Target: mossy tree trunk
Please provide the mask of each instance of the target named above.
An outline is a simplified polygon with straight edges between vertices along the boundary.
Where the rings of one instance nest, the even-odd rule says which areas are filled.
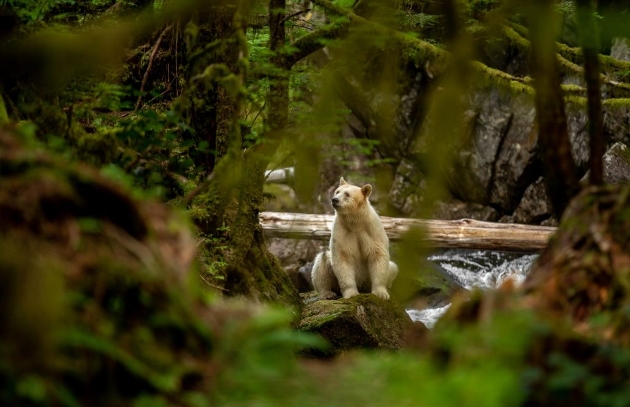
[[[237,113],[237,100],[230,96],[223,79],[232,73],[238,73],[237,62],[240,49],[236,41],[233,29],[235,18],[243,18],[236,15],[238,8],[238,0],[224,3],[220,2],[205,9],[201,9],[192,14],[184,30],[184,34],[187,47],[187,68],[186,72],[187,92],[185,113],[188,117],[197,142],[208,147],[195,158],[196,164],[205,168],[205,174],[211,173],[218,162],[227,152],[233,120]]]
[[[240,121],[243,99],[243,84],[246,76],[247,48],[245,39],[247,2],[236,0],[230,3],[214,6],[204,18],[197,17],[200,39],[191,55],[195,58],[189,67],[189,93],[187,98],[189,118],[198,140],[206,140],[213,152],[201,158],[213,180],[206,195],[211,197],[206,203],[211,219],[203,224],[204,233],[215,234],[221,226],[225,231],[221,237],[226,238],[224,285],[227,295],[244,295],[254,299],[300,306],[299,294],[273,255],[267,249],[257,215],[262,207],[265,170],[281,139],[288,118],[288,75],[280,68],[284,66],[283,47],[285,43],[285,1],[270,0],[270,48],[273,54],[272,60],[280,72],[271,74],[267,113],[266,127],[261,139],[250,145],[241,138]],[[223,43],[210,50],[218,41]]]
[[[300,300],[295,289],[273,255],[268,252],[263,237],[262,229],[259,222],[258,214],[262,206],[263,194],[264,174],[272,156],[279,144],[288,121],[289,86],[288,79],[288,71],[282,69],[285,65],[285,0],[270,0],[269,6],[270,48],[272,54],[271,61],[276,67],[269,76],[269,88],[267,100],[267,117],[263,139],[245,150],[243,157],[244,161],[238,201],[238,209],[233,226],[232,241],[226,288],[232,292],[265,299],[278,300],[296,305],[300,304]]]

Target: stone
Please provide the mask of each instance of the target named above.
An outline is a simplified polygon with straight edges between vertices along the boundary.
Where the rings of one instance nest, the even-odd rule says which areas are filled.
[[[607,150],[603,157],[603,181],[608,184],[617,184],[628,183],[630,180],[630,150],[626,144],[619,142],[617,142]],[[583,184],[587,184],[590,174],[590,169],[580,181]]]
[[[621,37],[613,38],[611,49],[611,53],[610,56],[613,58],[624,61],[630,61],[630,39]]]
[[[543,178],[539,177],[536,181],[527,188],[518,206],[514,212],[512,218],[514,223],[533,224],[538,224],[542,221],[550,217],[553,213],[551,203],[547,195]]]
[[[627,142],[630,138],[630,103],[628,103],[624,100],[620,100],[613,103],[604,103],[602,107],[603,117],[603,130],[605,139],[611,142],[618,142],[616,141]]]
[[[588,118],[584,107],[567,103],[565,108],[567,115],[567,122],[569,138],[572,148],[572,155],[579,172],[583,173],[587,168],[590,155],[590,138],[588,132]]]
[[[534,176],[527,174],[535,167],[538,137],[535,121],[535,109],[532,97],[525,95],[510,95],[505,102],[510,105],[513,116],[510,126],[502,142],[501,147],[493,164],[493,170],[494,176],[489,186],[490,190],[489,203],[506,213],[510,213],[517,206],[529,178]]]
[[[488,203],[488,188],[493,178],[493,165],[501,148],[501,144],[511,125],[513,116],[510,107],[508,95],[495,89],[472,92],[469,103],[470,108],[467,114],[470,119],[471,134],[468,147],[459,153],[459,159],[455,167],[455,173],[450,177],[454,188],[453,193],[467,202]]]
[[[619,142],[617,142],[607,151],[603,157],[603,177],[605,183],[615,184],[628,183],[630,180],[630,151],[627,145]]]
[[[414,280],[414,287],[417,287],[413,293],[413,297],[408,306],[413,309],[420,310],[428,308],[433,308],[442,307],[450,303],[455,294],[461,292],[466,292],[467,290],[454,280],[440,265],[428,261],[421,265],[420,271],[418,275]]]
[[[278,238],[269,239],[268,247],[270,252],[276,256],[280,261],[281,265],[290,278],[294,286],[301,292],[306,292],[312,290],[312,286],[310,272],[312,268],[312,262],[318,252],[326,250],[327,242],[323,242],[310,240],[283,239]]]
[[[421,197],[424,191],[424,180],[422,175],[410,160],[403,159],[398,166],[388,196],[389,204],[406,216],[413,216],[418,212],[421,201]]]
[[[345,350],[380,348],[395,350],[402,348],[405,331],[413,324],[410,318],[403,308],[391,300],[384,300],[371,294],[362,294],[348,299],[330,300],[319,300],[313,301],[313,295],[307,296],[311,302],[306,301],[302,311],[302,317],[297,326],[298,330],[305,331],[317,334],[324,338],[330,344],[330,348],[324,353],[328,355],[333,355]]]
[[[457,200],[453,200],[448,202],[441,201],[437,201],[434,205],[433,219],[449,220],[468,219],[472,219],[491,222],[497,221],[500,217],[498,212],[491,207],[475,203],[469,203]]]

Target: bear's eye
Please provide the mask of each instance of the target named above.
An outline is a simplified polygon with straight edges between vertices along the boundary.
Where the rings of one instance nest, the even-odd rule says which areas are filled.
[[[349,193],[347,192],[346,192],[343,194],[347,197],[349,197]]]

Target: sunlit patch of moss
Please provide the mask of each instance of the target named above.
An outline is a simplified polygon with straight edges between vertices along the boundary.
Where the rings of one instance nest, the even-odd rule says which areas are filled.
[[[617,81],[622,80],[630,74],[630,63],[625,61],[618,60],[605,55],[599,55],[600,65],[600,70],[603,74],[601,78],[603,86],[607,89],[607,93],[612,97],[620,97],[630,94],[630,85],[612,81],[604,75],[612,76]],[[561,70],[565,75],[572,75],[582,80],[583,76],[583,69],[581,65],[583,62],[582,52],[581,48],[570,47],[565,44],[560,43],[556,43],[556,46],[558,55],[557,59]],[[530,43],[526,36],[528,30],[516,25],[513,24],[503,27],[503,33],[510,41],[513,45],[517,46],[522,53],[528,53],[530,49]],[[523,29],[519,31],[516,27]]]
[[[565,104],[565,109],[569,112],[581,113],[585,113],[585,110],[587,106],[587,100],[585,97],[575,96],[568,96],[564,98]]]
[[[604,107],[609,110],[615,110],[617,109],[627,111],[630,109],[630,98],[617,98],[613,99],[608,99],[603,101],[602,103],[603,107]]]
[[[582,96],[582,97],[586,96],[586,89],[582,87],[577,85],[568,84],[564,84],[560,86],[565,96]]]
[[[516,78],[509,74],[497,69],[491,68],[478,61],[473,61],[471,64],[479,74],[478,76],[481,80],[482,84],[489,86],[496,86],[506,91],[516,94],[534,95],[534,91],[533,87],[529,85],[527,79],[520,80],[516,80]]]

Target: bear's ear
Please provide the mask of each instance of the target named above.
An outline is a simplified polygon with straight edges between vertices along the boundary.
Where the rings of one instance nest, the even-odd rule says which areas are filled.
[[[348,185],[348,184],[343,177],[340,178],[340,182],[339,186]]]
[[[372,186],[369,184],[367,184],[362,187],[361,186],[361,191],[366,199],[367,198],[370,196],[370,195],[372,191]]]

